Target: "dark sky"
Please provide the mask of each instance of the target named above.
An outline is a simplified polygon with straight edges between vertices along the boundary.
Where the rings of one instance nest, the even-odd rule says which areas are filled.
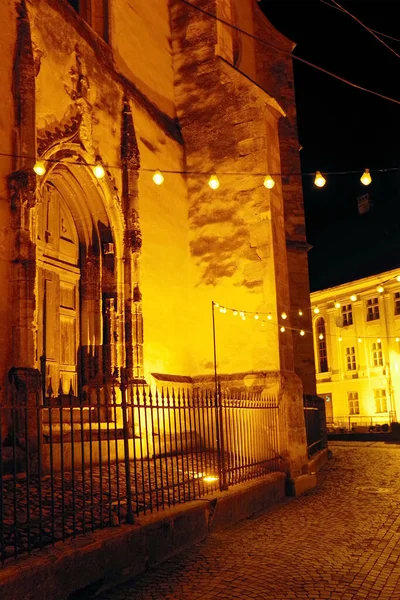
[[[373,170],[400,166],[400,105],[373,96],[363,91],[357,90],[295,60],[294,66],[299,136],[303,172],[360,170],[359,174],[327,176],[327,185],[322,189],[315,188],[310,177],[303,176],[303,185],[308,242],[314,246],[309,255],[311,290],[317,290],[400,266],[400,172],[378,173]],[[297,44],[294,54],[310,61],[350,81],[400,101],[400,60],[349,16],[325,4],[320,0],[261,0],[260,6],[274,26]],[[369,27],[400,39],[400,0],[339,1],[343,7],[354,14]],[[369,192],[374,205],[368,213],[359,216],[356,197]],[[367,188],[358,181],[365,167],[371,168],[373,183]],[[383,39],[400,55],[400,43],[383,37]]]

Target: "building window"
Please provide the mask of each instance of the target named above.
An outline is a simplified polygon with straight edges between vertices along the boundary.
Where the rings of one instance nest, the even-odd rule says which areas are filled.
[[[376,320],[380,318],[379,311],[379,302],[378,297],[376,297],[367,300],[367,321],[371,321]]]
[[[372,366],[376,367],[379,366],[383,366],[383,360],[382,343],[380,342],[375,342],[373,343],[372,344]]]
[[[382,413],[387,412],[387,403],[386,390],[384,389],[375,389],[374,391],[375,407],[376,413]]]
[[[109,17],[108,0],[67,0],[68,4],[92,27],[94,31],[98,34],[108,43],[108,21]]]
[[[400,315],[400,292],[395,292],[394,297],[394,314],[396,315]]]
[[[353,324],[352,307],[351,303],[347,305],[343,305],[342,308],[342,322],[343,326],[348,326]]]
[[[356,415],[360,414],[358,392],[348,392],[348,403],[349,415]]]
[[[356,370],[356,364],[355,347],[347,347],[346,350],[346,355],[347,369],[348,371],[352,370]]]
[[[328,372],[328,368],[327,351],[326,341],[325,320],[321,317],[316,321],[317,345],[318,350],[319,372]]]

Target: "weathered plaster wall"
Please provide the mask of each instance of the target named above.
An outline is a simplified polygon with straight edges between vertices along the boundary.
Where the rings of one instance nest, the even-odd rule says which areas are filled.
[[[219,373],[266,369],[293,369],[291,335],[288,331],[279,343],[278,316],[282,311],[290,312],[281,186],[279,181],[272,192],[263,187],[263,177],[252,173],[280,172],[278,134],[279,106],[261,90],[215,54],[214,47],[218,32],[214,21],[207,16],[176,2],[171,9],[177,108],[184,138],[188,171],[205,173],[188,176],[190,233],[191,271],[192,284],[195,291],[191,305],[192,323],[197,352],[196,372],[210,372],[212,366],[211,300],[232,308],[272,313],[274,325],[248,318],[245,323],[229,314],[217,316],[217,348]],[[220,188],[214,192],[207,186],[208,174],[215,171],[220,174]],[[207,10],[216,9],[210,2]]]
[[[111,26],[110,39],[117,67],[123,75],[131,81],[153,102],[163,111],[173,117],[175,113],[172,64],[171,53],[168,3],[163,0],[144,0],[136,1],[116,0],[110,3],[110,20]]]
[[[9,156],[0,156],[0,279],[2,291],[0,295],[0,337],[2,348],[0,355],[0,404],[3,397],[6,380],[6,375],[11,366],[12,355],[10,351],[12,342],[11,321],[9,317],[10,303],[10,287],[11,267],[10,263],[11,257],[12,240],[10,206],[10,201],[7,183],[9,173],[13,170],[15,160]],[[0,130],[1,152],[5,154],[13,154],[13,138],[14,108],[12,91],[13,85],[13,66],[16,38],[16,9],[11,3],[0,3],[0,22],[8,25],[3,30],[0,40],[1,67],[0,72],[0,88],[2,92],[2,107],[0,113]]]

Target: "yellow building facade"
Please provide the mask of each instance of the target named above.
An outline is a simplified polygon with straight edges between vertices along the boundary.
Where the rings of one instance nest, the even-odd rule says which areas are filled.
[[[293,45],[270,25],[255,0],[211,0],[204,12],[204,3],[160,0],[5,0],[0,7],[0,20],[8,25],[1,38],[3,107],[0,122],[0,274],[3,286],[0,302],[0,341],[5,350],[0,357],[1,396],[6,397],[10,368],[40,371],[44,390],[59,390],[66,394],[117,376],[120,368],[126,369],[131,379],[153,385],[167,381],[212,386],[214,377],[211,301],[234,309],[273,315],[273,326],[254,319],[241,322],[216,311],[217,370],[220,380],[240,390],[263,389],[282,397],[282,409],[290,425],[287,446],[293,449],[293,473],[302,473],[306,459],[302,393],[315,393],[311,340],[279,331],[280,314],[287,313],[289,326],[297,327],[299,305],[309,315],[308,271],[291,56]],[[262,184],[266,174],[274,174],[275,186],[269,190]],[[207,182],[216,173],[221,186],[213,191]],[[219,19],[247,30],[253,37],[242,35]],[[156,170],[163,172],[164,182],[157,186],[152,178]],[[44,172],[32,170],[39,161]]]
[[[389,424],[397,420],[400,412],[400,269],[382,273],[312,293],[311,300],[315,360],[318,395],[325,398],[326,411],[328,427],[363,431]]]

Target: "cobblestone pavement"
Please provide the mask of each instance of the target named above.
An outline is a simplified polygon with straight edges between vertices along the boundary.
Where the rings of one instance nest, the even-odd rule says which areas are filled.
[[[400,600],[400,446],[382,443],[335,442],[330,446],[334,456],[319,474],[319,488],[301,497],[287,500],[282,504],[255,518],[241,522],[223,531],[212,534],[206,541],[139,577],[102,595],[102,600],[145,600],[168,599],[172,600],[251,599],[280,600],[286,599],[339,600]]]

